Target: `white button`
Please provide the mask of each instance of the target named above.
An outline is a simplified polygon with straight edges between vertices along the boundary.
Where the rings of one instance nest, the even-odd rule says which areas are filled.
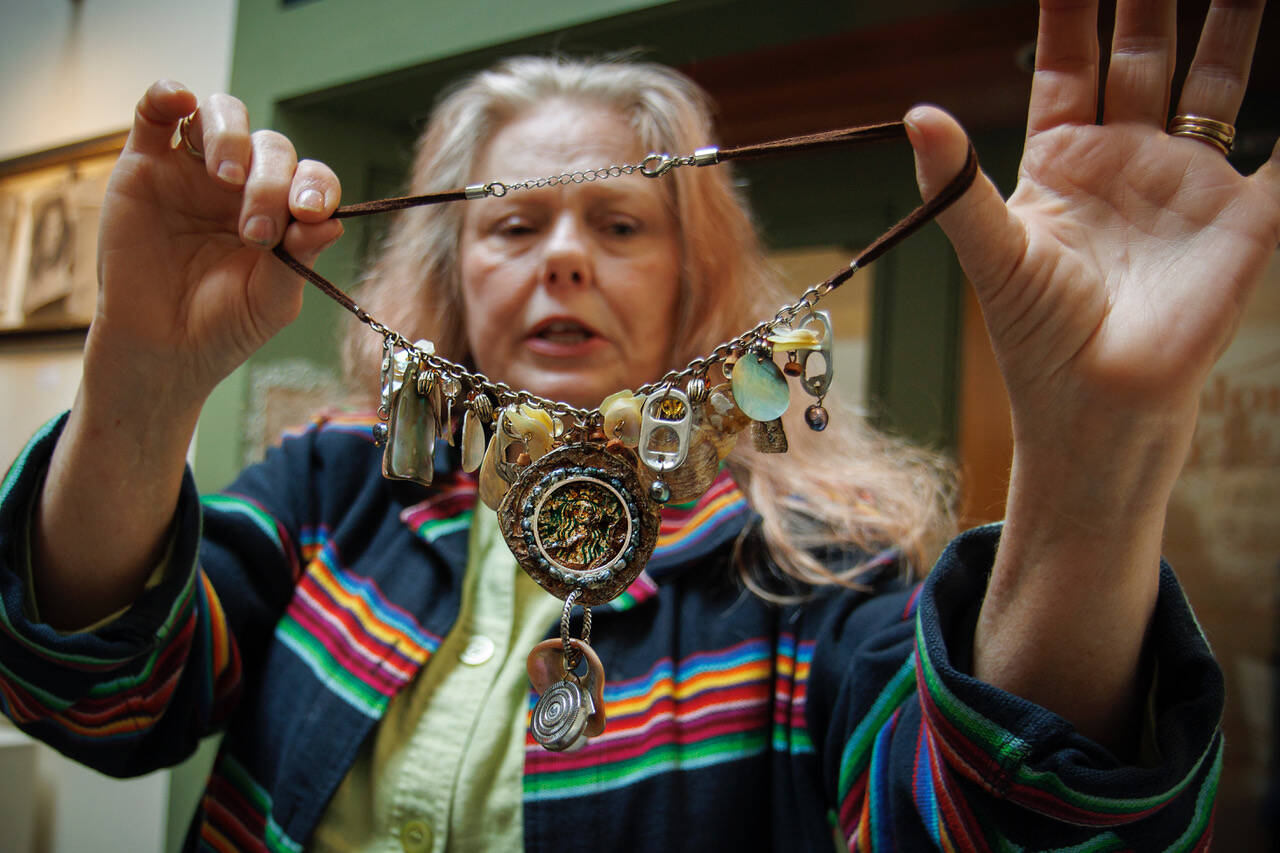
[[[476,635],[471,638],[459,656],[460,661],[465,664],[475,666],[485,663],[494,655],[495,645],[493,641],[484,635]]]

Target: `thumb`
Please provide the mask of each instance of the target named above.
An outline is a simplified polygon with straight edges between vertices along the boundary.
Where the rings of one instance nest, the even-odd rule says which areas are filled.
[[[978,290],[980,298],[984,295],[984,285],[994,285],[1007,279],[1020,253],[1023,237],[1021,225],[1009,212],[997,189],[983,172],[979,171],[969,189],[947,209],[937,216],[937,220],[951,242],[963,269]],[[964,131],[952,116],[937,107],[917,105],[903,118],[908,137],[914,149],[918,185],[923,198],[931,198],[963,169],[968,150],[968,140]]]

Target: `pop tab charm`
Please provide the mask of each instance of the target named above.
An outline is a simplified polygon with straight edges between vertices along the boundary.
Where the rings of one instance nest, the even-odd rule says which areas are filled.
[[[828,312],[811,310],[799,319],[794,328],[811,328],[816,324],[820,329],[820,339],[817,349],[802,349],[797,352],[797,358],[802,371],[800,384],[808,394],[819,399],[824,398],[830,390],[834,373],[833,354],[832,350],[834,337],[832,323]],[[814,352],[820,353],[823,361],[823,370],[820,374],[812,375],[808,374],[808,360]]]
[[[657,472],[669,471],[678,467],[684,462],[688,452],[693,419],[691,406],[685,392],[668,387],[665,392],[657,392],[647,397],[643,405],[638,452],[641,461],[648,467]]]

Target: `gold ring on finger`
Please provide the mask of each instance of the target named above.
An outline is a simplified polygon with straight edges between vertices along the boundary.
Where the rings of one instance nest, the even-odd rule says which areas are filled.
[[[183,148],[192,156],[202,161],[204,160],[204,151],[192,141],[189,134],[195,113],[181,117],[178,124],[177,131],[179,140]]]
[[[1212,146],[1218,150],[1225,156],[1230,154],[1237,130],[1233,125],[1207,117],[1189,114],[1177,114],[1170,122],[1168,131],[1170,135],[1188,137]]]

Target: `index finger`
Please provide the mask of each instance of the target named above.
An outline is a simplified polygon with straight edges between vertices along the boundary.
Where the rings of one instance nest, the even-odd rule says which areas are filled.
[[[126,147],[147,154],[163,154],[171,148],[171,141],[179,120],[194,111],[197,105],[196,96],[182,84],[171,80],[160,80],[151,85],[138,103]]]

